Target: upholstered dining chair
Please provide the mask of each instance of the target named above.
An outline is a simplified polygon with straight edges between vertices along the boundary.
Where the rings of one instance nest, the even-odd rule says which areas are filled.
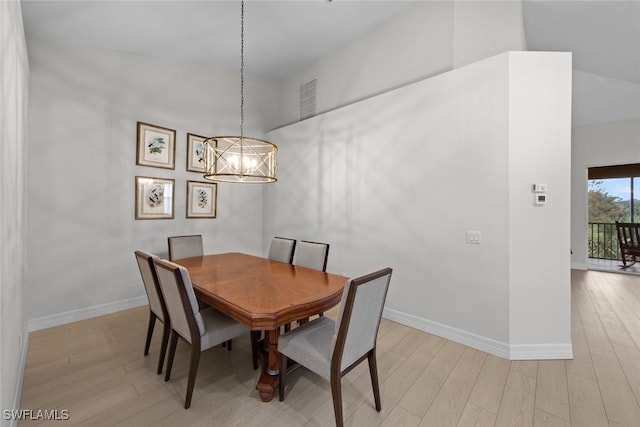
[[[309,268],[325,272],[327,264],[330,244],[326,243],[322,243],[303,240],[299,242],[296,248],[293,263],[295,265]],[[285,331],[290,330],[290,325],[285,325]],[[320,317],[324,316],[324,313],[319,313]]]
[[[187,235],[185,236],[174,236],[168,237],[168,247],[169,259],[172,260],[203,255],[203,243],[201,235]]]
[[[285,263],[291,264],[293,260],[294,251],[296,246],[296,240],[287,238],[278,237],[274,237],[271,242],[269,251],[268,255],[268,259],[269,259]]]
[[[200,309],[187,270],[179,265],[164,260],[154,259],[158,279],[165,298],[166,305],[171,321],[172,328],[169,352],[165,377],[165,381],[169,381],[177,345],[178,337],[182,339],[191,345],[191,353],[185,404],[185,410],[190,407],[201,352],[222,343],[226,342],[248,331],[246,327],[213,308]]]
[[[329,249],[329,244],[301,240],[296,246],[293,262],[294,265],[310,268],[321,271],[326,271]]]
[[[368,359],[376,410],[381,412],[381,403],[376,360],[376,339],[392,271],[389,267],[361,277],[349,280],[344,289],[339,313],[335,321],[326,317],[317,318],[279,337],[278,346],[280,366],[279,400],[284,401],[288,359],[298,362],[293,368],[301,365],[330,381],[332,393],[336,426],[343,426],[341,383],[342,377],[361,362]]]
[[[162,293],[159,285],[153,260],[159,257],[142,251],[135,251],[135,255],[147,296],[149,305],[149,320],[145,346],[144,355],[148,355],[155,324],[156,320],[160,320],[164,325],[157,371],[157,375],[162,372],[169,336],[171,331],[170,320]]]

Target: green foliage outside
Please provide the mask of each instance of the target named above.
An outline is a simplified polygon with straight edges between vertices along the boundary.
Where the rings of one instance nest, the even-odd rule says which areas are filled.
[[[631,200],[623,200],[619,197],[609,195],[604,187],[602,179],[589,181],[588,194],[588,222],[590,223],[588,247],[589,253],[589,257],[595,258],[614,259],[620,259],[618,253],[618,246],[615,225],[615,221],[626,222],[632,222],[631,213]],[[634,210],[633,222],[640,222],[640,200],[634,200],[633,206]]]

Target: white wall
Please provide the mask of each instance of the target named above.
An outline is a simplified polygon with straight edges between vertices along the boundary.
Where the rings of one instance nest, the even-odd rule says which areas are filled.
[[[167,256],[166,239],[169,235],[202,234],[206,252],[237,250],[252,253],[260,253],[262,246],[262,187],[219,184],[217,219],[185,219],[186,180],[202,180],[201,175],[186,171],[186,132],[204,135],[233,134],[239,133],[239,74],[106,50],[58,43],[35,38],[28,40],[31,80],[28,210],[28,315],[35,329],[146,302],[133,254],[136,248]],[[134,220],[134,179],[136,175],[175,178],[175,220]],[[136,121],[152,123],[177,130],[176,170],[136,166]],[[258,137],[277,117],[271,106],[277,95],[277,85],[268,80],[247,74],[245,89],[245,133]]]
[[[574,127],[573,131],[572,168],[572,211],[571,240],[573,253],[572,262],[574,268],[586,269],[587,255],[587,229],[588,225],[587,204],[587,169],[590,167],[634,163],[640,163],[640,117],[633,117],[608,122]]]
[[[510,339],[512,358],[537,358],[538,353],[549,358],[571,358],[571,308],[570,267],[571,133],[572,57],[570,53],[552,53],[528,52],[510,54],[509,108],[509,250],[510,256],[509,279]],[[535,184],[547,184],[547,203],[543,206],[534,206],[531,186]]]
[[[526,49],[520,1],[473,2],[463,1],[428,1],[419,2],[395,18],[315,63],[284,78],[281,82],[280,123],[285,125],[299,120],[299,86],[313,79],[318,78],[317,99],[317,112],[324,112],[438,74],[505,51]]]
[[[270,139],[279,142],[279,182],[265,189],[265,237],[280,235],[331,243],[328,271],[354,276],[387,266],[395,268],[385,316],[505,357],[571,357],[570,327],[568,233],[549,233],[548,225],[555,220],[569,227],[569,181],[570,55],[511,53],[497,56],[268,133]],[[543,210],[534,209],[530,185],[538,180],[550,186],[559,198]],[[527,329],[520,323],[525,319],[512,313],[525,304],[546,314],[546,322]],[[546,235],[544,264],[549,271],[544,284],[529,278],[537,270],[533,264],[525,265],[540,254],[540,235]],[[532,152],[537,158],[556,157],[548,163],[533,162],[521,172],[516,170]],[[482,231],[482,244],[472,245],[465,242],[467,230]],[[549,344],[564,345],[565,352],[541,353],[540,348]],[[532,285],[544,294],[525,302]],[[534,142],[553,133],[550,141]],[[558,110],[545,108],[552,101]],[[559,303],[547,303],[557,297]]]
[[[0,410],[19,409],[22,377],[26,355],[28,333],[26,325],[25,302],[26,237],[25,200],[27,111],[29,67],[23,29],[20,2],[0,2],[0,87]],[[16,424],[2,417],[0,422],[2,426]]]

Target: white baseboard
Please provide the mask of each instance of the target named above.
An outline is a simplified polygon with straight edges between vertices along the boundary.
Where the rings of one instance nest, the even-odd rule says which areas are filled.
[[[573,359],[572,345],[570,344],[539,344],[523,345],[511,344],[511,360],[546,360],[569,359]]]
[[[385,308],[383,312],[383,316],[390,320],[451,340],[509,360],[509,348],[508,344],[455,328],[392,309]]]
[[[25,328],[22,333],[21,352],[21,357],[19,369],[15,391],[13,403],[13,410],[20,410],[22,388],[23,382],[28,350],[29,337],[29,333],[28,328]],[[17,418],[12,418],[9,424],[12,427],[17,426],[18,420]]]
[[[29,320],[29,331],[34,331],[70,323],[77,321],[113,313],[140,306],[147,305],[148,301],[146,296],[141,296],[126,300],[118,301],[70,311],[42,317]]]
[[[386,307],[382,313],[385,318],[450,340],[485,352],[503,358],[511,360],[534,360],[557,359],[573,359],[572,344],[543,344],[521,345],[512,345],[472,333],[395,310]]]

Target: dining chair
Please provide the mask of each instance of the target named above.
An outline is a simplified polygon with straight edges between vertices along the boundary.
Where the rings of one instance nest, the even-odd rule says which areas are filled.
[[[295,265],[309,268],[325,272],[326,269],[329,251],[329,244],[309,241],[303,241],[305,240],[299,242],[296,248],[293,263]],[[290,331],[290,324],[285,325],[285,331]],[[319,313],[319,317],[323,317],[325,313]]]
[[[164,299],[159,285],[153,260],[159,257],[142,251],[136,250],[135,255],[147,296],[149,305],[149,320],[145,346],[144,355],[148,355],[155,324],[156,320],[160,320],[164,324],[158,365],[157,370],[157,375],[162,372],[167,346],[171,329],[169,317]]]
[[[329,244],[325,243],[321,243],[302,240],[296,245],[293,263],[295,265],[309,268],[325,272],[327,264],[329,249]]]
[[[335,321],[326,317],[317,318],[279,337],[278,347],[280,366],[279,399],[283,402],[285,395],[285,382],[288,371],[299,366],[303,366],[330,381],[333,401],[336,426],[343,426],[341,377],[367,358],[368,360],[376,411],[381,412],[381,403],[376,360],[376,340],[382,313],[392,272],[392,268],[386,268],[358,278],[350,279],[345,286],[338,315]],[[287,369],[289,358],[298,363]]]
[[[274,237],[271,242],[269,251],[268,255],[268,259],[269,259],[285,263],[291,264],[293,260],[294,251],[296,246],[296,240],[287,238],[278,237]]]
[[[239,336],[248,331],[245,326],[212,308],[200,309],[187,270],[183,267],[165,260],[154,259],[159,283],[165,298],[166,305],[171,321],[171,335],[169,352],[165,377],[165,381],[169,381],[177,345],[178,338],[181,338],[191,346],[190,364],[185,402],[185,410],[190,407],[201,352]],[[232,349],[228,346],[228,350]]]
[[[203,244],[201,235],[187,235],[185,236],[174,236],[168,237],[168,246],[169,260],[199,256],[203,256]]]

